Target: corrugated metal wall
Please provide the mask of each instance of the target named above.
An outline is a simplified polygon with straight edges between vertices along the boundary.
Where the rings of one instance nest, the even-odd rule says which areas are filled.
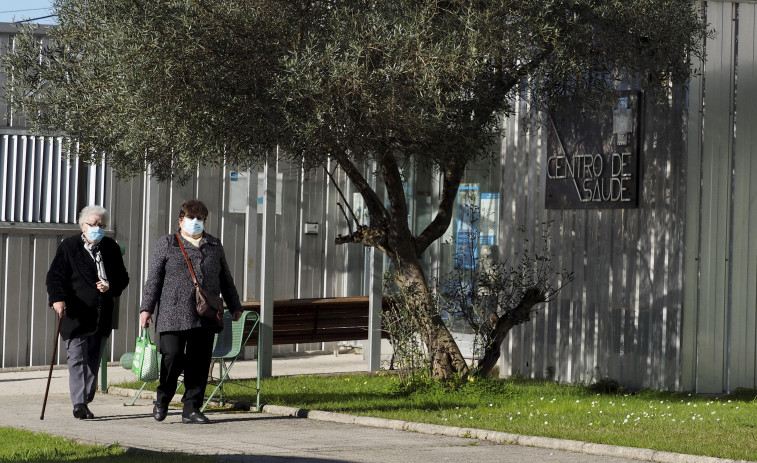
[[[757,112],[752,105],[757,97],[757,4],[751,2],[706,1],[707,21],[716,34],[706,42],[707,60],[703,74],[693,79],[688,89],[672,88],[667,107],[647,107],[644,117],[642,150],[643,182],[640,208],[623,210],[548,211],[543,208],[545,133],[523,131],[516,116],[507,121],[507,135],[502,158],[503,180],[501,258],[511,254],[524,244],[517,227],[525,224],[529,238],[536,238],[542,223],[551,222],[551,245],[556,254],[556,266],[574,271],[577,279],[562,292],[558,300],[545,306],[532,322],[514,329],[500,361],[503,374],[521,374],[543,378],[547,369],[554,370],[556,379],[573,382],[608,376],[629,387],[686,390],[712,394],[757,386],[757,240],[752,239],[757,222],[757,167],[755,147]],[[530,110],[522,103],[520,113]]]
[[[680,367],[683,284],[682,262],[684,225],[686,153],[683,135],[687,98],[685,88],[672,88],[666,105],[645,104],[642,116],[641,202],[637,209],[546,210],[545,203],[546,129],[526,131],[519,120],[531,108],[520,102],[517,114],[505,121],[506,134],[501,156],[500,261],[504,261],[526,247],[537,253],[544,244],[539,238],[547,229],[555,268],[573,271],[576,279],[564,288],[555,301],[544,305],[531,322],[516,327],[508,338],[501,360],[501,374],[553,378],[560,381],[588,383],[598,378],[612,378],[631,388],[676,389],[680,387]],[[555,287],[564,283],[554,280]]]
[[[706,43],[707,59],[703,78],[695,80],[691,88],[691,108],[702,108],[701,112],[692,111],[689,132],[689,166],[685,265],[687,288],[685,300],[683,367],[683,388],[705,392],[731,391],[739,387],[757,388],[757,240],[752,239],[757,228],[757,153],[755,149],[757,117],[754,102],[757,97],[756,49],[757,37],[757,5],[753,2],[730,2],[710,1],[707,5],[707,21],[718,34]]]

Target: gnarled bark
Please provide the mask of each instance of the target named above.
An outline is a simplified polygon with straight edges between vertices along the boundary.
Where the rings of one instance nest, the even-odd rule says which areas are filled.
[[[496,321],[493,325],[489,338],[491,341],[486,348],[483,356],[479,361],[476,367],[478,374],[483,376],[488,374],[496,364],[500,356],[500,348],[504,340],[509,332],[513,327],[530,320],[530,316],[533,306],[546,300],[546,296],[540,289],[532,288],[525,292],[519,304],[512,310],[500,316],[495,316]]]

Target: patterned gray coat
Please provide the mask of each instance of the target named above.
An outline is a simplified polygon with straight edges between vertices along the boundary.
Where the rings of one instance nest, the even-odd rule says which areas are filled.
[[[183,331],[201,326],[201,321],[196,312],[195,289],[186,261],[175,234],[168,234],[158,240],[145,284],[140,312],[147,311],[153,315],[157,304],[157,317],[154,317],[156,332]],[[205,232],[198,249],[182,237],[182,242],[191,261],[195,274],[200,285],[216,294],[221,294],[228,309],[233,312],[242,310],[239,297],[230,272],[220,240]]]

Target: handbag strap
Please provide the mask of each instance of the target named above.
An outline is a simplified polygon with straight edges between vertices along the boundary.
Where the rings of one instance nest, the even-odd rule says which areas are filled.
[[[185,249],[183,245],[182,240],[178,232],[177,231],[176,236],[180,247],[186,260],[189,270],[193,280],[195,286],[198,287],[199,285],[194,272],[192,265]]]

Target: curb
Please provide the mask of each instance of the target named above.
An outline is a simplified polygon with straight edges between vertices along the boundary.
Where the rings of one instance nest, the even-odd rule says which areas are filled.
[[[736,460],[652,450],[648,449],[592,443],[572,440],[514,434],[496,431],[411,422],[382,418],[353,415],[285,406],[264,404],[260,407],[262,413],[280,416],[285,416],[387,429],[453,437],[469,438],[503,444],[518,445],[565,451],[596,456],[614,457],[661,463],[757,463],[745,460]],[[107,394],[132,397],[136,394],[135,390],[110,386]],[[155,393],[151,391],[143,391],[140,396],[146,399],[155,399]]]

